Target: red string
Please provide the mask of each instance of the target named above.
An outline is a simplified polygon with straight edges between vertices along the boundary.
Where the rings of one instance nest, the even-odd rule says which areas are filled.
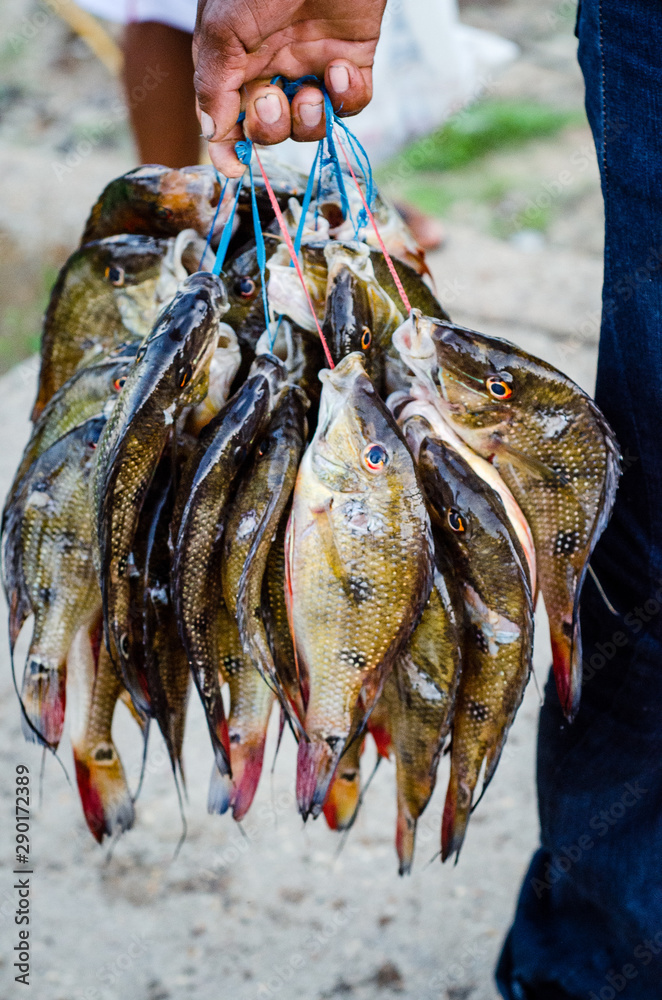
[[[387,251],[378,229],[376,222],[367,202],[362,189],[353,169],[342,141],[339,136],[335,136],[342,151],[351,175],[359,192],[362,202],[373,228],[380,247],[392,276],[400,296],[408,314],[411,314],[411,306],[407,295],[390,256]]]
[[[272,207],[274,211],[298,276],[300,280],[319,334],[329,368],[333,369],[335,366],[321,327],[316,315],[312,300],[308,291],[302,271],[286,224],[270,183],[260,160],[257,148],[253,148]]]

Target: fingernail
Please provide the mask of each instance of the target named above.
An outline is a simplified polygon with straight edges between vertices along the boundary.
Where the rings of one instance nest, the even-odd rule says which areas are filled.
[[[337,93],[345,93],[349,88],[349,74],[346,67],[340,65],[330,67],[329,72],[329,79],[332,90]]]
[[[212,140],[215,133],[215,124],[211,116],[205,112],[201,111],[200,121],[203,137],[207,140]]]
[[[313,104],[305,103],[299,105],[299,115],[301,120],[304,125],[311,128],[316,126],[321,122],[322,114],[323,102]]]
[[[258,118],[265,124],[269,125],[274,124],[280,119],[282,111],[279,98],[274,94],[268,94],[258,98],[255,102],[255,108]]]

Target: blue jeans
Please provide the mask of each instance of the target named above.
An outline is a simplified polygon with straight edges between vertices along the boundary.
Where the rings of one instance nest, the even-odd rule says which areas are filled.
[[[505,943],[497,971],[498,990],[509,1000],[568,997],[584,1000],[662,1000],[662,108],[662,3],[651,0],[582,0],[578,20],[579,57],[586,83],[586,105],[600,164],[606,224],[603,308],[596,399],[616,433],[624,456],[624,470],[612,519],[591,561],[599,580],[621,615],[612,616],[589,579],[581,601],[585,672],[580,712],[572,726],[564,722],[552,681],[548,682],[539,724],[537,777],[542,841],[523,883],[514,921]]]

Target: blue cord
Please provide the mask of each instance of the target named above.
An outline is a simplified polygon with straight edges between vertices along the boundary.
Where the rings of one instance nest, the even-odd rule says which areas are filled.
[[[207,238],[205,246],[200,260],[199,269],[201,271],[206,254],[209,249],[220,210],[225,194],[229,182],[229,178],[226,178],[222,188],[210,229]],[[217,169],[214,167],[219,186],[221,186],[221,179]]]

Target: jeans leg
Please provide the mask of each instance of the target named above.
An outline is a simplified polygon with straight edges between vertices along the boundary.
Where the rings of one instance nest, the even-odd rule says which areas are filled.
[[[515,918],[496,973],[499,990],[508,1000],[523,1000],[545,984],[556,984],[572,998],[658,1000],[662,997],[662,5],[651,0],[582,0],[578,29],[580,61],[586,81],[586,105],[598,153],[605,206],[605,271],[596,399],[617,434],[624,458],[624,472],[610,523],[593,556],[592,566],[620,616],[610,614],[590,580],[583,595],[584,681],[579,715],[571,726],[564,721],[552,681],[548,682],[539,725],[537,778],[542,842],[522,886]]]

